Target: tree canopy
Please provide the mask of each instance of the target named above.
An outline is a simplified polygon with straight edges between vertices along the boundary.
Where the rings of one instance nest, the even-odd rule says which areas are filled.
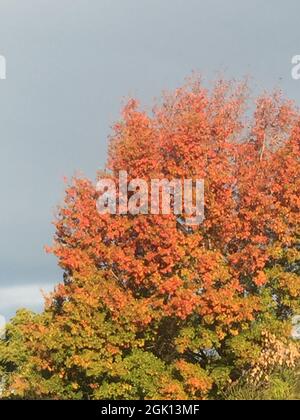
[[[96,207],[97,193],[95,183],[83,177],[73,178],[66,189],[64,202],[60,207],[55,221],[56,231],[53,245],[47,250],[55,254],[64,273],[64,280],[46,300],[44,311],[40,315],[21,310],[9,324],[5,341],[0,342],[0,373],[3,379],[3,396],[8,398],[141,399],[201,399],[219,396],[229,386],[247,375],[261,377],[258,369],[279,364],[292,366],[299,357],[297,345],[290,340],[292,316],[300,313],[300,263],[299,231],[300,179],[299,174],[300,114],[294,105],[278,93],[262,95],[252,102],[246,84],[220,80],[209,90],[198,80],[193,80],[171,93],[164,94],[151,113],[143,112],[135,100],[129,100],[113,130],[110,140],[106,170],[98,173],[98,179],[108,177],[117,181],[119,170],[127,170],[129,178],[158,179],[205,179],[205,221],[189,230],[183,229],[176,215],[125,215],[99,214]],[[267,353],[266,344],[271,342],[274,350],[271,355]],[[268,357],[268,364],[262,362],[262,354]]]

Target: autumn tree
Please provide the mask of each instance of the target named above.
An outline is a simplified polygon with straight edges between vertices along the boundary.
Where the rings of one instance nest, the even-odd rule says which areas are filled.
[[[299,172],[300,114],[291,102],[284,100],[280,94],[264,95],[256,100],[254,109],[246,84],[220,80],[209,91],[196,79],[173,92],[164,95],[151,114],[141,111],[136,100],[130,100],[123,110],[121,119],[114,127],[110,140],[107,167],[97,175],[118,182],[119,171],[126,169],[129,179],[205,179],[205,219],[201,225],[185,228],[185,215],[119,214],[99,214],[96,207],[98,193],[94,183],[84,178],[74,178],[66,190],[65,199],[58,212],[54,245],[50,249],[57,257],[64,274],[64,280],[47,299],[44,313],[13,320],[6,339],[0,346],[0,364],[5,386],[4,394],[8,399],[14,396],[44,398],[201,399],[218,395],[225,388],[251,370],[260,360],[265,334],[273,334],[288,345],[291,329],[291,317],[300,312],[299,241]],[[12,360],[17,339],[21,344],[23,357]],[[14,333],[17,324],[18,338]]]

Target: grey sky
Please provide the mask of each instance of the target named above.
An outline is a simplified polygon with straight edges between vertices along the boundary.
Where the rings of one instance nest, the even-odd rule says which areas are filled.
[[[179,86],[192,70],[199,70],[207,80],[213,78],[222,70],[230,77],[253,76],[253,87],[259,89],[281,86],[288,96],[300,103],[300,83],[291,78],[291,57],[300,53],[300,1],[294,0],[112,0],[0,0],[0,53],[7,58],[7,81],[0,80],[0,178],[1,182],[0,255],[0,313],[9,317],[20,304],[37,309],[41,301],[39,289],[48,289],[62,277],[53,258],[44,254],[43,245],[51,243],[53,213],[63,194],[63,176],[70,176],[78,169],[92,178],[105,161],[107,138],[112,123],[117,118],[123,99],[134,94],[146,105],[164,89]]]

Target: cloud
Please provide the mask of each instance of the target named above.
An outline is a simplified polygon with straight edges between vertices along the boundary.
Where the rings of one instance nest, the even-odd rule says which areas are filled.
[[[10,315],[18,309],[21,308],[25,308],[34,310],[38,310],[42,309],[44,301],[42,292],[50,292],[53,288],[53,284],[43,284],[41,285],[36,283],[34,284],[7,286],[0,288],[0,314],[6,316]]]

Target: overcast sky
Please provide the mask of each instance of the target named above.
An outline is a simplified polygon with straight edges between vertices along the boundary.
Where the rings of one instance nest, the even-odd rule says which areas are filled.
[[[97,169],[102,167],[106,158],[107,137],[113,121],[117,119],[123,99],[135,95],[146,105],[163,90],[177,87],[194,70],[201,72],[206,79],[213,79],[221,71],[232,77],[252,76],[255,91],[280,86],[287,95],[300,103],[300,82],[291,78],[291,57],[300,53],[300,0],[38,0],[0,0],[0,53],[7,59],[7,80],[0,80],[0,181],[1,185],[0,236],[0,313],[9,318],[20,305],[35,309],[41,308],[42,299],[40,289],[48,290],[63,278],[54,258],[44,254],[43,246],[51,243],[53,231],[51,224],[55,207],[61,201],[63,194],[63,176],[72,176],[78,169],[93,179]]]

